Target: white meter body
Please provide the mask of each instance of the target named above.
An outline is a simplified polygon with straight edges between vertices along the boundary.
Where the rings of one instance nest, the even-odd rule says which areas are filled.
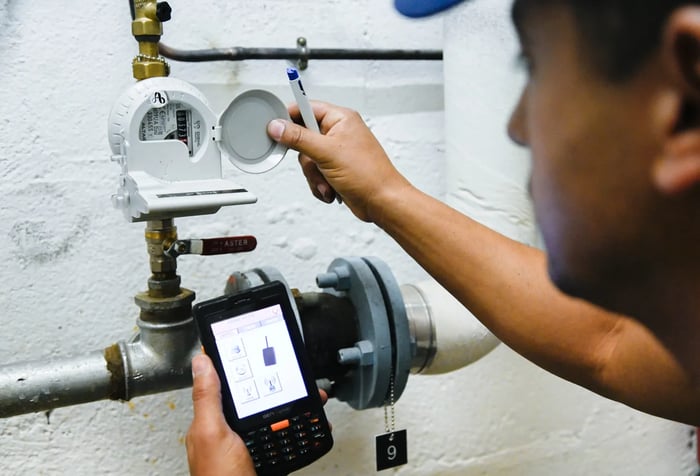
[[[140,81],[127,90],[114,105],[109,118],[109,139],[114,159],[121,167],[119,189],[112,199],[114,206],[121,209],[128,221],[141,221],[216,213],[222,206],[254,203],[257,199],[253,194],[234,182],[223,178],[221,158],[223,153],[237,168],[249,173],[262,173],[276,166],[284,156],[286,149],[266,136],[266,124],[274,118],[289,118],[286,107],[277,97],[264,90],[251,90],[238,95],[218,118],[210,108],[204,95],[191,84],[174,78],[160,77]]]

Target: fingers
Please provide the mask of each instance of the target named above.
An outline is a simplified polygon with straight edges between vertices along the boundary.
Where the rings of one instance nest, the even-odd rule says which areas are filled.
[[[275,140],[293,149],[300,151],[299,160],[313,195],[318,199],[330,204],[336,197],[336,192],[326,179],[319,169],[316,161],[312,160],[309,155],[314,156],[318,162],[322,162],[331,148],[331,143],[323,136],[298,125],[283,120],[273,120],[268,125],[268,134]]]
[[[344,119],[346,110],[337,106],[312,100],[312,106],[316,119],[320,124],[321,134],[315,133],[300,125],[286,120],[276,119],[269,123],[267,129],[268,135],[274,140],[315,159],[321,161],[333,155],[334,142],[325,136],[333,127]],[[290,115],[296,122],[300,122],[300,115],[297,104],[289,107]]]
[[[331,203],[334,199],[336,195],[335,191],[322,174],[315,162],[312,161],[309,157],[299,153],[299,162],[313,195],[318,199],[327,203]]]
[[[215,475],[220,476],[255,476],[252,460],[244,442],[231,429],[226,422],[222,409],[221,398],[221,386],[215,369],[209,358],[205,354],[194,356],[192,361],[193,379],[193,387],[192,394],[194,413],[194,417],[185,440],[191,476]]]
[[[312,106],[315,117],[320,126],[322,134],[315,133],[299,125],[302,121],[298,105],[293,103],[289,108],[290,116],[296,124],[281,120],[272,120],[268,126],[268,133],[271,138],[300,152],[299,161],[313,195],[318,199],[326,203],[331,203],[337,198],[340,204],[341,199],[337,192],[328,180],[321,169],[327,172],[336,167],[334,163],[338,158],[338,146],[342,145],[334,135],[333,127],[343,122],[353,112],[341,107],[318,101],[312,101]]]
[[[316,119],[320,127],[322,133],[326,134],[337,122],[341,120],[345,112],[345,108],[321,101],[313,100],[310,103]],[[288,107],[288,111],[293,121],[298,124],[303,124],[303,121],[298,104],[294,103]]]
[[[312,192],[317,198],[329,204],[335,199],[342,200],[357,217],[366,221],[371,219],[370,205],[374,202],[381,202],[377,197],[387,190],[387,184],[400,183],[400,175],[392,165],[387,155],[359,113],[350,109],[314,101],[312,105],[315,117],[319,122],[321,134],[311,131],[292,122],[277,119],[268,123],[268,133],[272,139],[300,152],[299,160]],[[297,106],[290,106],[290,117],[299,121],[299,112]]]
[[[220,385],[218,377],[211,361],[205,354],[201,354],[194,357],[192,361],[193,381],[192,394],[194,414],[194,420],[193,425],[200,426],[206,428],[215,428],[220,431],[224,431],[228,428],[222,412]]]
[[[268,124],[268,135],[274,140],[293,149],[308,155],[318,158],[327,156],[329,149],[324,136],[313,132],[301,126],[285,120],[275,119]]]

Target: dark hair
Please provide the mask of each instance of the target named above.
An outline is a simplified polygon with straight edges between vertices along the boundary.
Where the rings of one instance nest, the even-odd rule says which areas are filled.
[[[634,75],[660,44],[664,26],[671,13],[678,8],[685,5],[700,5],[700,0],[522,0],[516,0],[516,9],[519,2],[523,8],[560,4],[570,7],[575,17],[584,46],[590,51],[590,58],[594,66],[612,81],[623,81]]]

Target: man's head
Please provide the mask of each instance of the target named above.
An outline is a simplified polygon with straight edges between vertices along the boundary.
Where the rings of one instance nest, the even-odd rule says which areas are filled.
[[[639,318],[664,338],[670,339],[673,323],[694,321],[700,307],[700,80],[700,1],[660,0],[514,0],[513,15],[529,77],[508,129],[514,141],[530,148],[533,162],[531,187],[538,221],[546,243],[551,278],[563,291]]]
[[[531,187],[538,221],[546,243],[551,279],[565,292],[635,316],[657,330],[670,321],[662,318],[679,300],[700,284],[695,278],[700,261],[700,107],[700,6],[700,2],[609,0],[515,0],[513,14],[529,76],[519,104],[513,114],[509,129],[512,139],[531,148],[533,163]]]

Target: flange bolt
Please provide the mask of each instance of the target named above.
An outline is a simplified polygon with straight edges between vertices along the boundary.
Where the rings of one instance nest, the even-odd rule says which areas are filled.
[[[316,280],[317,285],[321,288],[333,288],[339,291],[346,291],[351,288],[350,270],[346,267],[341,266],[327,272],[317,275]]]

